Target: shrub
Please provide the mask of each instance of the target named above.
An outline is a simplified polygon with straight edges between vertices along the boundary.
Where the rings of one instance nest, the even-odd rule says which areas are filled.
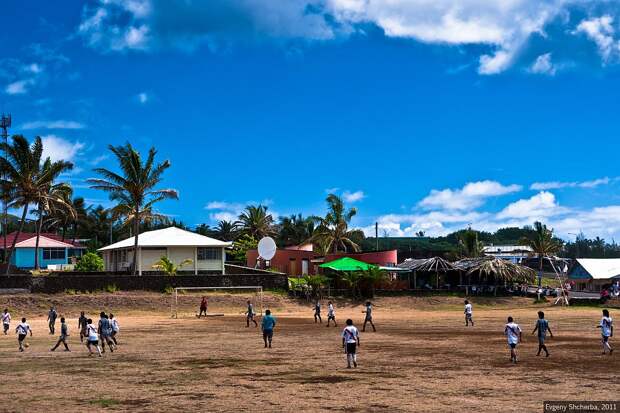
[[[74,289],[65,289],[65,294],[72,295],[76,295],[78,292]]]
[[[164,293],[170,295],[172,295],[174,291],[174,289],[173,287],[169,285],[164,288]]]
[[[89,252],[82,256],[78,262],[75,267],[76,271],[103,271],[104,267],[104,261],[100,256],[95,253]]]
[[[114,293],[120,291],[120,289],[117,285],[113,283],[114,284],[110,284],[106,285],[105,290],[106,292],[110,293]]]

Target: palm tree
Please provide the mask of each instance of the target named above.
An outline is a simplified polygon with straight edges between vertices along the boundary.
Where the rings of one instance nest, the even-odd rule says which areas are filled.
[[[528,246],[532,249],[532,255],[537,255],[539,262],[539,273],[538,282],[540,288],[542,280],[543,263],[544,257],[555,255],[562,247],[561,243],[553,237],[553,231],[547,228],[547,226],[538,221],[534,223],[534,230],[530,238],[526,237],[521,240],[521,244]]]
[[[217,225],[212,231],[212,235],[216,238],[225,241],[232,241],[237,238],[238,232],[238,227],[237,223],[231,221],[221,220]]]
[[[267,212],[267,206],[261,205],[256,206],[250,205],[245,207],[245,209],[238,217],[240,227],[243,233],[251,236],[256,239],[260,239],[274,234],[273,223],[273,216]]]
[[[101,204],[96,207],[88,210],[87,224],[88,230],[94,234],[95,240],[94,244],[95,249],[99,247],[101,243],[105,244],[105,241],[109,239],[110,244],[112,241],[112,232],[115,221],[110,210],[106,209]]]
[[[155,165],[155,157],[157,153],[154,147],[150,149],[147,159],[144,163],[139,153],[128,143],[124,146],[109,146],[110,151],[116,156],[122,175],[116,173],[104,168],[97,168],[93,170],[103,177],[101,178],[92,178],[88,180],[92,188],[109,192],[111,200],[120,202],[115,211],[118,214],[122,213],[127,222],[132,224],[134,237],[133,274],[137,274],[137,265],[138,237],[142,220],[154,215],[152,208],[155,203],[167,199],[178,199],[178,192],[173,189],[154,189],[161,182],[164,171],[170,167],[168,159]]]
[[[285,246],[298,245],[303,243],[311,238],[314,231],[314,221],[310,218],[305,218],[300,214],[294,214],[288,217],[281,217],[279,225],[280,229],[279,234],[279,242]]]
[[[72,206],[75,212],[75,216],[73,218],[73,234],[72,241],[74,244],[76,239],[79,235],[79,229],[87,225],[88,223],[88,212],[91,206],[86,207],[84,197],[77,197],[72,200]],[[65,236],[65,230],[63,227],[63,232],[62,236],[64,242]]]
[[[347,229],[352,217],[356,215],[357,211],[354,207],[346,210],[342,199],[334,194],[330,194],[326,199],[328,206],[328,212],[325,217],[313,217],[313,219],[318,225],[311,239],[316,242],[324,244],[325,248],[336,253],[340,251],[348,252],[349,248],[355,251],[359,251],[359,246],[351,239],[356,233]]]
[[[483,244],[479,241],[478,236],[478,232],[469,228],[463,231],[457,236],[462,258],[475,258],[479,257],[483,255]]]
[[[181,263],[177,264],[165,256],[162,256],[152,267],[161,271],[165,273],[170,276],[176,275],[179,270],[186,265],[192,264],[194,260],[188,259],[184,259]]]
[[[12,144],[0,142],[0,150],[6,155],[0,159],[0,186],[10,201],[7,208],[22,208],[22,213],[18,229],[6,258],[6,262],[9,263],[19,236],[23,231],[29,206],[40,204],[41,200],[45,198],[41,193],[49,192],[55,179],[63,172],[72,168],[72,164],[64,161],[52,162],[48,158],[42,166],[43,145],[40,137],[36,137],[31,145],[23,135],[13,135]],[[10,265],[7,265],[5,274],[9,275]]]
[[[369,289],[371,299],[374,298],[376,288],[382,282],[388,278],[387,272],[375,266],[371,266],[365,271],[361,272],[361,278]]]

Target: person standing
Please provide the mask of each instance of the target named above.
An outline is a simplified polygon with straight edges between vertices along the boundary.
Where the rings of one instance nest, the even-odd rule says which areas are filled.
[[[56,350],[61,343],[65,346],[65,351],[70,351],[70,350],[67,343],[67,339],[69,335],[68,332],[68,327],[63,316],[60,318],[61,326],[61,331],[60,336],[56,344],[53,348],[50,349],[52,352]]]
[[[320,300],[317,299],[317,300],[314,307],[314,320],[316,324],[317,322],[317,321],[322,324],[321,311],[321,305]]]
[[[263,335],[264,344],[265,348],[269,347],[270,348],[272,347],[273,331],[276,325],[276,319],[271,315],[271,311],[269,309],[265,311],[265,315],[262,319],[261,327]]]
[[[7,308],[5,308],[3,313],[2,314],[1,318],[3,326],[3,331],[5,335],[7,335],[10,327],[11,317],[11,316]]]
[[[87,331],[87,318],[84,311],[81,311],[80,316],[78,320],[78,329],[80,332],[80,342],[83,342],[83,339],[88,336]]]
[[[101,349],[104,354],[105,352],[105,346],[107,343],[110,352],[114,352],[114,345],[110,337],[111,335],[111,328],[110,324],[109,319],[105,312],[100,312],[100,319],[98,324],[98,328],[97,332],[98,332],[101,344]]]
[[[54,306],[53,305],[48,313],[48,324],[50,333],[48,334],[52,335],[55,334],[55,322],[57,318],[58,315]]]
[[[467,299],[464,301],[465,307],[464,312],[465,316],[465,320],[466,326],[470,326],[469,325],[470,322],[473,328],[474,325],[473,318],[473,310],[472,306]]]
[[[365,304],[365,310],[362,312],[365,313],[365,318],[362,331],[365,332],[366,324],[369,322],[372,327],[374,333],[375,331],[376,333],[376,329],[373,322],[372,315],[372,303],[368,300]]]
[[[599,324],[598,328],[602,328],[601,329],[603,352],[602,354],[605,355],[607,350],[609,350],[609,355],[612,355],[613,350],[609,342],[610,337],[613,337],[613,321],[611,317],[608,309],[603,309],[603,316]]]
[[[19,352],[24,352],[24,347],[28,347],[28,344],[24,342],[28,334],[28,332],[32,338],[32,329],[26,321],[25,317],[21,319],[21,323],[16,327],[16,332],[18,335]]]
[[[511,362],[517,364],[517,355],[516,348],[518,343],[522,341],[522,331],[519,325],[515,323],[513,317],[509,316],[507,319],[507,324],[505,325],[505,329],[504,333],[507,337],[509,348],[510,346]]]
[[[337,325],[335,317],[335,312],[334,307],[332,301],[329,301],[328,304],[327,323],[326,327],[329,327],[331,319],[334,323],[334,327],[338,326]]]
[[[255,327],[258,327],[258,324],[255,319],[255,313],[253,307],[253,305],[249,299],[247,302],[246,319],[246,328],[249,328],[250,321],[254,322]]]
[[[206,296],[203,296],[200,303],[199,312],[198,318],[199,318],[204,314],[205,317],[207,317],[208,301]]]
[[[87,319],[86,330],[87,343],[86,344],[89,352],[89,356],[92,356],[93,352],[91,346],[95,347],[98,353],[99,357],[102,357],[102,351],[99,345],[99,338],[97,332],[97,328],[94,327],[92,319]]]
[[[358,329],[353,325],[353,321],[350,319],[346,319],[346,326],[342,332],[342,345],[345,351],[347,359],[347,368],[351,368],[351,363],[357,369],[357,362],[356,347],[360,347],[359,333]]]
[[[553,334],[546,319],[543,311],[538,311],[538,319],[535,327],[532,334],[538,332],[538,338],[539,344],[538,351],[536,356],[540,356],[541,351],[544,350],[546,354],[546,357],[549,357],[549,353],[545,344],[546,334],[547,330],[549,332],[551,337],[553,337]]]

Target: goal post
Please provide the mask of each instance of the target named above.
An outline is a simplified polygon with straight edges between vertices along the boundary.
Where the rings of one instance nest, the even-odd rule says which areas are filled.
[[[201,292],[208,293],[215,293],[219,292],[224,293],[239,294],[243,294],[243,292],[251,292],[254,298],[253,303],[258,315],[263,315],[263,286],[235,286],[231,287],[175,287],[171,304],[171,318],[179,318],[180,305],[179,301],[181,296],[184,296],[184,292],[191,293],[197,293]],[[199,302],[196,302],[194,306],[195,308],[199,307]],[[199,298],[197,296],[191,298]],[[216,314],[220,316],[224,314]],[[211,307],[211,302],[208,306]]]

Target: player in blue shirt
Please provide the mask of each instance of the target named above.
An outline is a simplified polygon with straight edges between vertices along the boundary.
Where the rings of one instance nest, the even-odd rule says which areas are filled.
[[[538,351],[536,355],[540,357],[541,350],[544,350],[546,354],[546,357],[549,357],[549,353],[545,344],[546,334],[547,330],[549,332],[551,337],[553,337],[548,321],[545,318],[544,311],[539,311],[538,314],[539,319],[537,320],[536,325],[532,333],[533,334],[538,331],[538,338],[539,344]]]
[[[273,331],[276,325],[276,319],[271,314],[271,310],[266,310],[265,315],[262,319],[261,328],[263,333],[263,337],[265,348],[269,347],[270,349],[272,346]]]

